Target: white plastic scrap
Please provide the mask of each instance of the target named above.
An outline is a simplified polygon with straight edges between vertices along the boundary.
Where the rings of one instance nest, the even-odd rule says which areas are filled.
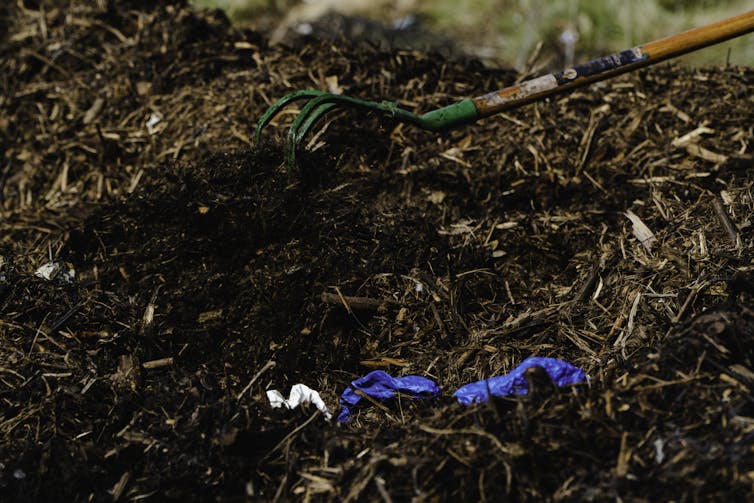
[[[288,399],[285,399],[283,395],[277,390],[270,390],[266,391],[267,396],[271,406],[274,408],[286,407],[288,409],[294,409],[303,404],[310,403],[314,405],[317,409],[321,411],[327,420],[331,419],[332,415],[317,391],[310,388],[303,384],[299,383],[292,386]]]
[[[59,261],[52,261],[54,262],[49,262],[38,268],[35,273],[35,276],[39,277],[48,281],[56,280],[62,283],[72,283],[75,279],[75,271],[71,263]]]

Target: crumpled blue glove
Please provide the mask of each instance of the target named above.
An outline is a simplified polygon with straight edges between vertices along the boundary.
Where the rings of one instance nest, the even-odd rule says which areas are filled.
[[[540,366],[546,371],[554,383],[558,386],[587,382],[588,378],[583,370],[559,359],[543,357],[530,357],[525,360],[517,367],[507,375],[499,376],[467,384],[458,389],[454,394],[459,403],[467,405],[489,401],[490,395],[500,397],[515,394],[528,394],[528,383],[524,377],[524,372],[531,367]]]
[[[347,422],[352,414],[352,410],[363,398],[353,390],[356,389],[376,399],[381,400],[393,398],[397,392],[408,394],[413,398],[419,398],[438,397],[441,392],[440,388],[433,380],[418,376],[393,377],[385,371],[377,370],[351,382],[350,386],[343,392],[340,401],[342,409],[338,417],[338,422],[343,423]]]

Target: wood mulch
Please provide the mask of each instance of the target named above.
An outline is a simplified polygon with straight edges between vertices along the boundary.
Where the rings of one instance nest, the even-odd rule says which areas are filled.
[[[196,12],[182,3],[52,1],[11,3],[0,15],[0,304],[0,501],[501,501],[746,501],[754,494],[754,314],[753,163],[754,71],[749,68],[652,68],[440,135],[349,110],[332,116],[300,155],[300,171],[288,173],[282,163],[288,113],[265,129],[261,145],[252,144],[255,122],[273,100],[301,88],[333,89],[365,99],[397,101],[407,108],[424,111],[503,87],[518,78],[514,73],[429,53],[316,41],[270,46],[262,35],[234,28],[220,12]],[[290,411],[270,408],[264,391],[302,382],[319,391],[332,411],[350,381],[375,369],[434,378],[444,391],[438,399],[367,403],[345,426],[325,421],[314,408]],[[584,368],[591,380],[536,399],[503,398],[470,407],[456,403],[451,393],[465,383],[506,373],[530,355],[557,357]],[[49,261],[60,267],[50,280],[34,274]]]

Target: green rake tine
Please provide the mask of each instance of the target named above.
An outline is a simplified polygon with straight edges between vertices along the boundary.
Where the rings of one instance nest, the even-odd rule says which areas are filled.
[[[299,126],[295,141],[296,146],[300,147],[306,134],[312,129],[314,125],[332,109],[337,107],[337,103],[326,103],[321,105],[309,114],[304,122]]]
[[[349,107],[365,109],[379,112],[387,116],[400,116],[407,120],[419,119],[409,112],[399,109],[395,104],[387,102],[371,102],[351,97],[327,93],[323,93],[307,102],[291,125],[287,136],[286,147],[286,165],[288,169],[294,169],[296,164],[296,152],[306,136],[315,124],[329,111],[335,107],[342,105]]]
[[[255,133],[255,143],[259,142],[261,134],[261,130],[278,114],[288,105],[293,102],[304,99],[312,99],[329,93],[323,91],[313,90],[305,90],[303,91],[298,91],[284,96],[272,105],[262,116],[258,122]]]
[[[305,114],[303,108],[299,117],[304,117],[300,124],[296,127],[296,120],[288,131],[288,138],[286,142],[286,167],[290,170],[295,169],[296,165],[296,152],[303,142],[304,138],[314,125],[331,110],[337,107],[338,103],[324,103],[315,105],[309,113]]]
[[[286,143],[286,166],[288,170],[293,170],[296,166],[296,151],[306,135],[313,126],[329,111],[337,106],[336,102],[328,101],[334,97],[331,95],[323,95],[308,102],[302,109],[298,117],[293,121],[288,132]]]

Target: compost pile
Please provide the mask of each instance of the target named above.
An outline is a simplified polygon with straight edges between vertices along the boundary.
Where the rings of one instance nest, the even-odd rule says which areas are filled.
[[[378,50],[368,45],[316,42],[269,46],[263,36],[235,28],[218,12],[196,12],[180,2],[13,2],[2,15],[0,93],[0,498],[4,501],[285,501],[290,499],[348,501],[544,501],[744,501],[754,492],[754,278],[752,132],[754,72],[750,68],[654,68],[440,135],[347,111],[333,116],[300,154],[300,168],[290,173],[283,167],[283,141],[293,114],[285,114],[253,144],[254,123],[274,100],[297,89],[318,88],[370,99],[395,101],[420,112],[503,87],[517,79],[516,74],[420,52]],[[339,397],[352,380],[376,369],[434,379],[444,392],[433,399],[366,400],[348,424],[327,421],[315,408],[272,409],[264,392],[303,383],[317,390],[336,415]],[[585,369],[588,383],[468,406],[457,404],[452,391],[469,382],[505,374],[530,355],[558,358]]]

